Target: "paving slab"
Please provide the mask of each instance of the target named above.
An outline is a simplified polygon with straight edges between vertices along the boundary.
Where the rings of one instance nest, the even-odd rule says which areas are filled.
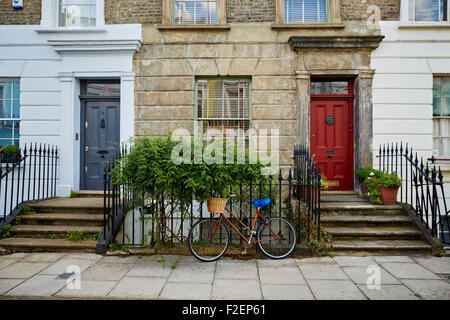
[[[18,260],[12,259],[4,259],[0,260],[0,270],[16,262]]]
[[[1,272],[0,277],[5,279],[6,278],[20,279],[21,278],[30,278],[44,269],[49,266],[49,263],[45,263],[25,262],[18,261],[2,269]]]
[[[421,296],[423,299],[436,300],[450,300],[450,283],[444,280],[412,280],[406,279],[401,281],[410,289]]]
[[[259,267],[259,274],[260,282],[263,284],[306,284],[305,280],[297,267]]]
[[[377,265],[376,261],[370,257],[365,257],[341,256],[337,256],[339,257],[334,257],[335,262],[340,266],[343,267],[361,267],[365,266],[366,267],[372,265]]]
[[[417,258],[413,258],[415,261],[427,269],[435,273],[446,274],[450,274],[450,257],[437,257]]]
[[[256,280],[258,279],[258,275],[256,263],[254,260],[250,260],[246,261],[238,260],[225,259],[217,261],[215,277],[217,279],[247,279]]]
[[[314,258],[300,259],[296,259],[296,261],[298,265],[307,264],[331,264],[336,265],[336,261],[332,258],[328,257],[316,257]]]
[[[138,261],[138,257],[136,256],[103,256],[105,257],[101,257],[98,261],[98,263],[122,263],[133,264],[137,262]]]
[[[338,265],[334,264],[327,263],[323,264],[316,263],[310,264],[304,263],[299,265],[299,267],[305,279],[310,280],[314,279],[319,280],[317,279],[330,280],[348,280],[347,276],[341,269]]]
[[[206,300],[210,299],[212,288],[212,283],[178,283],[172,282],[166,284],[163,289],[159,298],[162,299],[188,300]]]
[[[401,263],[414,263],[414,262],[410,257],[406,256],[376,256],[372,258],[377,262],[380,263],[398,262]]]
[[[126,276],[121,279],[113,289],[107,296],[110,297],[125,299],[157,299],[163,287],[167,280],[163,278],[145,277],[136,277]]]
[[[419,300],[421,299],[414,295],[414,292],[409,289],[403,285],[381,285],[380,289],[370,289],[365,285],[357,285],[370,300]]]
[[[24,262],[55,262],[63,258],[67,255],[67,253],[51,252],[49,253],[31,253],[23,258],[21,261]]]
[[[17,286],[5,294],[7,296],[24,296],[31,297],[35,296],[44,297],[49,297],[57,292],[66,285],[66,280],[57,278],[53,275],[36,275]]]
[[[131,264],[121,263],[101,263],[99,262],[92,265],[87,269],[81,273],[81,280],[119,280],[129,271],[132,266]]]
[[[414,263],[380,263],[384,268],[395,277],[401,279],[440,279],[438,276],[418,264]]]
[[[375,273],[366,267],[342,267],[343,270],[353,282],[357,284],[366,285],[368,279]],[[382,285],[389,284],[401,284],[401,282],[390,274],[385,270],[379,267],[380,282]]]
[[[262,300],[262,295],[259,281],[255,280],[241,279],[215,279],[213,286],[211,299],[216,300]]]
[[[40,272],[40,274],[55,275],[59,275],[68,272],[69,268],[73,268],[73,266],[75,266],[79,268],[81,273],[85,270],[90,266],[95,263],[95,260],[79,259],[70,259],[64,258],[52,264],[51,264],[45,269]]]
[[[311,280],[307,282],[309,286],[316,299],[321,300],[365,300],[367,299],[361,291],[354,283],[349,280]]]
[[[170,265],[164,264],[160,262],[154,261],[138,261],[128,270],[127,276],[153,277],[162,277],[166,278],[170,275],[173,270]]]
[[[22,259],[30,254],[31,253],[18,252],[20,253],[15,253],[7,255],[4,255],[0,256],[0,260],[5,259],[13,259],[18,260]]]
[[[261,284],[264,301],[265,300],[314,300],[314,297],[311,291],[307,285],[297,285],[275,284]]]
[[[290,258],[287,258],[279,260],[269,259],[260,259],[256,260],[257,266],[260,267],[297,267],[296,259]]]
[[[215,262],[209,263],[203,263],[199,261],[197,262],[187,262],[189,263],[181,262],[172,271],[168,279],[168,282],[175,282],[182,283],[186,282],[191,283],[212,283],[214,279],[216,264]]]
[[[0,295],[2,295],[23,282],[27,280],[28,279],[0,279]]]
[[[80,285],[81,283],[80,289],[70,289],[67,286],[57,293],[56,296],[63,297],[71,297],[88,298],[86,297],[104,298],[110,292],[117,283],[117,281],[92,280],[91,280],[81,280]]]
[[[66,258],[64,259],[74,259],[89,260],[96,261],[102,258],[104,256],[92,253],[70,253],[64,257]]]

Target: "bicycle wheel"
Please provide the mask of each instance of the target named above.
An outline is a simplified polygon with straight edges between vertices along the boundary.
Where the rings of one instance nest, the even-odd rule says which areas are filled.
[[[296,233],[294,228],[290,222],[281,217],[273,217],[268,219],[267,218],[267,223],[262,223],[257,230],[257,242],[260,249],[267,257],[274,259],[281,259],[287,257],[294,249],[296,242]],[[275,239],[278,235],[279,239]]]
[[[220,219],[204,219],[206,220],[201,220],[195,223],[191,229],[188,236],[188,247],[192,254],[198,259],[205,262],[211,262],[217,260],[224,254],[228,247],[229,243],[229,231]]]

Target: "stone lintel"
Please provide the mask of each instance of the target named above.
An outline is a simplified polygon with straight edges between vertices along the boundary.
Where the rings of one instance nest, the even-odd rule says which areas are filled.
[[[378,35],[373,36],[307,36],[297,37],[299,36],[294,36],[289,39],[289,43],[294,50],[305,49],[350,49],[359,48],[376,49],[379,45],[379,43],[383,40],[384,36]]]

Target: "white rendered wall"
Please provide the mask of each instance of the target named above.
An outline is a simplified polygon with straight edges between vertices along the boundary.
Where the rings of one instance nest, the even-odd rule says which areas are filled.
[[[373,137],[374,167],[378,169],[378,161],[376,157],[379,145],[385,143],[399,142],[408,143],[418,154],[426,159],[432,157],[433,143],[433,130],[432,119],[433,113],[432,98],[433,75],[450,75],[450,27],[399,27],[400,22],[392,21],[380,21],[381,34],[385,36],[378,49],[372,53],[371,67],[376,70],[373,82]],[[450,184],[445,184],[447,203],[450,204]],[[448,170],[450,166],[441,163],[442,168]],[[449,182],[448,177],[443,180]]]
[[[81,79],[98,78],[113,78],[121,81],[121,113],[120,136],[121,141],[127,141],[134,133],[134,86],[133,55],[139,48],[141,41],[141,25],[108,25],[86,29],[76,29],[46,28],[38,26],[0,26],[0,78],[20,78],[21,94],[21,109],[20,144],[43,143],[60,146],[60,158],[59,183],[57,189],[57,196],[68,196],[70,191],[79,189],[80,146],[74,135],[80,132],[80,123],[79,84]]]

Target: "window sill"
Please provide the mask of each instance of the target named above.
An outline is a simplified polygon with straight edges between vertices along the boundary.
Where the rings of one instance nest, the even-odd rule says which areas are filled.
[[[313,23],[311,24],[274,24],[270,27],[274,30],[283,31],[283,30],[304,29],[341,29],[345,28],[345,25],[340,23],[319,23],[315,24]]]
[[[418,22],[408,21],[410,22],[400,22],[399,26],[398,27],[399,29],[416,28],[450,28],[450,22],[426,22],[422,21]]]
[[[231,29],[231,26],[227,24],[221,24],[199,25],[189,25],[169,24],[158,24],[157,27],[160,31],[227,31]]]
[[[39,33],[100,33],[107,32],[107,30],[103,27],[39,27],[34,30]]]

